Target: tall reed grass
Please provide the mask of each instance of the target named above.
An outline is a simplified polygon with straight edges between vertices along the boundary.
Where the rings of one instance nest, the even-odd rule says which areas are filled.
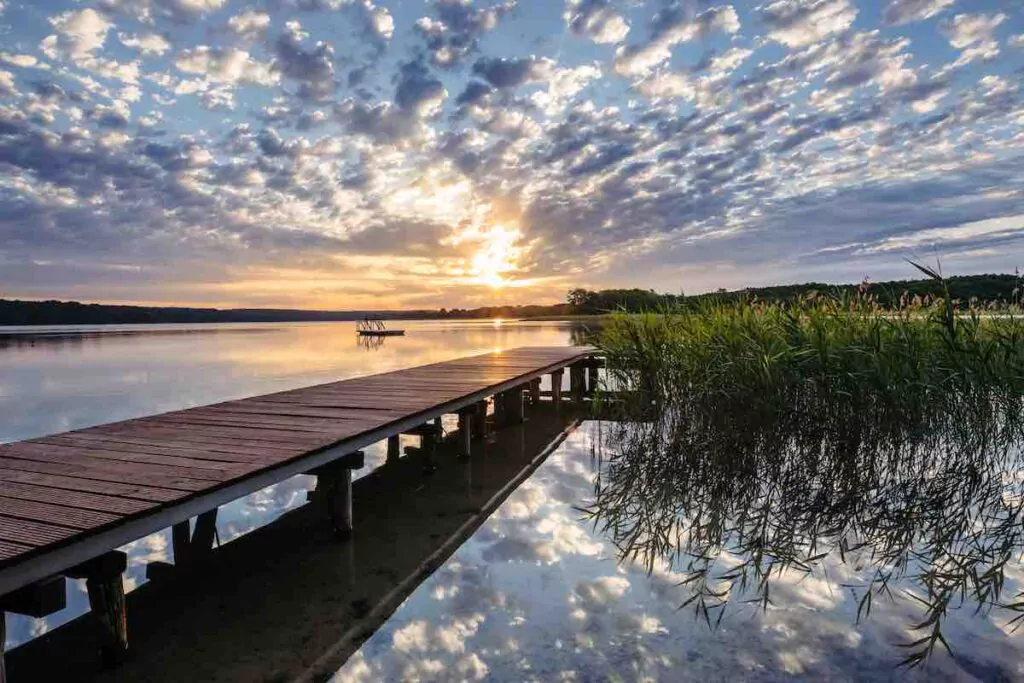
[[[687,602],[711,625],[720,619],[732,596],[751,589],[766,608],[772,581],[785,571],[814,571],[825,557],[855,558],[873,571],[865,584],[846,586],[858,596],[858,619],[869,616],[873,600],[908,595],[923,611],[904,663],[921,664],[939,643],[949,648],[942,630],[943,616],[954,606],[967,601],[982,610],[1000,609],[1014,626],[1024,621],[1024,595],[1004,597],[1005,567],[1019,563],[1024,546],[1024,319],[1018,307],[994,315],[975,301],[963,312],[949,296],[905,301],[898,310],[883,309],[865,291],[846,298],[817,294],[789,304],[757,302],[703,305],[697,310],[614,316],[597,340],[608,361],[607,387],[630,389],[618,423],[600,446],[607,461],[588,513],[612,537],[625,557],[649,565],[662,560],[685,573],[692,592]],[[740,565],[720,566],[722,552],[740,558]],[[927,275],[940,279],[938,273],[918,265]]]

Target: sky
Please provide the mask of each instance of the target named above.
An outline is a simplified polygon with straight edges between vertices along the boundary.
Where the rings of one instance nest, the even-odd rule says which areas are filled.
[[[0,297],[156,304],[322,308],[416,308],[559,301],[570,287],[641,287],[676,293],[804,281],[847,282],[915,277],[907,258],[940,264],[947,274],[1010,272],[1024,264],[1024,4],[1019,0],[776,0],[718,5],[704,0],[81,0],[0,0]]]

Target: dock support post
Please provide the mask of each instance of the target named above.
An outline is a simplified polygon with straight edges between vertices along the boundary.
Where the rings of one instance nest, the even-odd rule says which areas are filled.
[[[570,388],[573,402],[580,402],[584,394],[585,390],[584,384],[585,380],[585,368],[579,363],[570,366]]]
[[[200,514],[197,518],[195,528],[192,535],[190,546],[191,559],[196,559],[201,556],[207,555],[213,550],[213,546],[216,536],[216,530],[217,508],[216,508]]]
[[[391,464],[397,462],[400,457],[400,434],[391,435],[387,440],[387,447],[386,464]]]
[[[421,436],[421,453],[423,460],[423,469],[424,473],[430,474],[436,471],[436,466],[435,457],[440,435],[440,421],[439,418],[436,422],[432,422],[429,427]]]
[[[530,381],[529,387],[531,407],[539,405],[540,399],[540,388],[541,382],[540,377]]]
[[[463,451],[460,456],[467,458],[471,457],[472,443],[474,436],[474,429],[476,405],[462,409],[458,414],[459,422],[459,431],[463,446]]]
[[[189,555],[190,538],[191,532],[189,520],[185,520],[172,526],[172,549],[175,564],[180,566],[186,563]]]
[[[588,366],[588,393],[593,394],[598,390],[599,382],[599,370],[597,364],[592,364]]]
[[[553,401],[556,408],[561,407],[562,393],[562,385],[564,370],[562,369],[558,369],[551,372],[552,393]]]
[[[509,424],[521,424],[524,420],[524,412],[523,387],[519,386],[512,389],[507,392],[506,401],[506,408],[509,418]]]
[[[91,613],[100,630],[100,650],[101,662],[104,667],[110,667],[123,661],[128,650],[127,624],[124,588],[121,576],[127,565],[127,555],[119,551],[111,551],[69,570],[65,575],[75,578],[85,578]]]
[[[328,514],[337,535],[343,539],[349,538],[354,530],[352,496],[352,470],[364,467],[365,457],[363,451],[356,451],[314,470],[311,474],[317,476],[316,497],[324,499]]]
[[[480,401],[475,404],[475,413],[472,428],[473,428],[474,438],[486,438],[487,401]]]

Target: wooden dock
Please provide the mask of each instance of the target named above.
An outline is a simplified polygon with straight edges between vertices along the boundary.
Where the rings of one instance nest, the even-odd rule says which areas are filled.
[[[174,527],[175,554],[212,536],[216,507],[300,473],[318,474],[317,487],[339,532],[351,531],[351,470],[362,464],[361,448],[388,438],[389,457],[397,456],[398,434],[417,433],[430,443],[442,415],[457,414],[467,451],[472,440],[481,436],[487,398],[493,397],[499,421],[522,421],[524,399],[540,400],[540,377],[552,374],[552,399],[560,402],[563,370],[571,367],[571,390],[579,397],[595,364],[591,349],[576,347],[525,347],[93,427],[0,446],[0,609],[40,616],[63,604],[64,576],[87,579],[91,608],[105,633],[106,653],[112,660],[127,644],[121,576],[126,558],[114,549],[161,529]],[[189,518],[200,517],[190,539]],[[0,618],[0,656],[4,635]]]

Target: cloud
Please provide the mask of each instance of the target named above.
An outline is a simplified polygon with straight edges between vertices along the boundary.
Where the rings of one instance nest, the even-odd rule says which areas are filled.
[[[547,59],[532,57],[522,58],[495,58],[487,57],[477,60],[473,66],[473,73],[482,78],[496,88],[513,88],[543,79],[550,73],[552,63]]]
[[[150,33],[151,34],[134,35],[123,33],[119,33],[118,38],[121,43],[127,47],[135,49],[143,54],[162,55],[171,50],[171,44],[161,35]]]
[[[884,23],[891,26],[896,26],[927,19],[943,11],[954,4],[957,0],[891,0],[884,10],[883,19]]]
[[[651,35],[648,42],[618,47],[614,62],[615,71],[624,75],[646,75],[653,68],[669,59],[676,45],[705,37],[718,32],[733,34],[739,32],[740,24],[735,9],[730,5],[708,9],[694,17],[683,5],[672,5],[658,12],[651,20]]]
[[[497,27],[500,20],[514,9],[516,0],[508,0],[495,6],[476,8],[466,0],[434,0],[432,6],[437,16],[437,20],[427,17],[422,17],[415,22],[414,29],[421,36],[430,52],[431,60],[435,65],[445,68],[453,67],[477,49],[479,40],[483,35]]]
[[[395,103],[402,109],[420,117],[428,116],[438,110],[447,96],[447,92],[440,81],[431,74],[429,69],[421,61],[410,61],[400,66],[395,97]]]
[[[247,8],[229,19],[227,23],[229,29],[236,35],[248,40],[253,40],[262,36],[269,27],[271,22],[270,16],[265,12],[258,11],[252,8]]]
[[[846,0],[776,0],[767,5],[760,7],[761,20],[768,29],[768,37],[789,47],[803,47],[819,41],[831,35],[845,31],[852,25],[857,15],[857,9]]]
[[[143,23],[150,24],[161,18],[165,18],[177,23],[190,23],[209,13],[219,10],[226,4],[227,0],[100,0],[98,6],[106,12],[111,14],[120,13],[127,15]]]
[[[270,86],[278,83],[278,78],[271,65],[254,59],[247,51],[239,49],[214,47],[202,45],[195,48],[183,50],[175,56],[174,64],[178,70],[187,73],[201,75],[213,82],[231,84],[237,83]]]
[[[941,23],[940,27],[953,47],[961,50],[961,55],[953,65],[954,69],[976,60],[989,61],[995,58],[999,53],[999,45],[993,34],[998,26],[1008,17],[1004,14],[999,13],[993,15],[975,14],[977,15],[960,14]]]
[[[334,48],[328,43],[319,40],[311,49],[303,48],[303,41],[309,35],[304,32],[298,22],[293,21],[286,23],[286,29],[279,37],[274,45],[275,58],[273,64],[275,69],[291,80],[299,84],[299,98],[313,100],[327,100],[337,88],[334,65]]]
[[[47,37],[42,41],[41,50],[52,59],[58,59],[64,56],[76,61],[91,57],[93,53],[102,47],[113,24],[106,16],[91,8],[76,11],[69,11],[50,18],[50,22],[56,33]]]
[[[575,35],[588,37],[596,43],[609,44],[621,43],[628,35],[630,28],[629,23],[617,12],[612,8],[607,0],[567,0],[564,16],[566,24]]]

